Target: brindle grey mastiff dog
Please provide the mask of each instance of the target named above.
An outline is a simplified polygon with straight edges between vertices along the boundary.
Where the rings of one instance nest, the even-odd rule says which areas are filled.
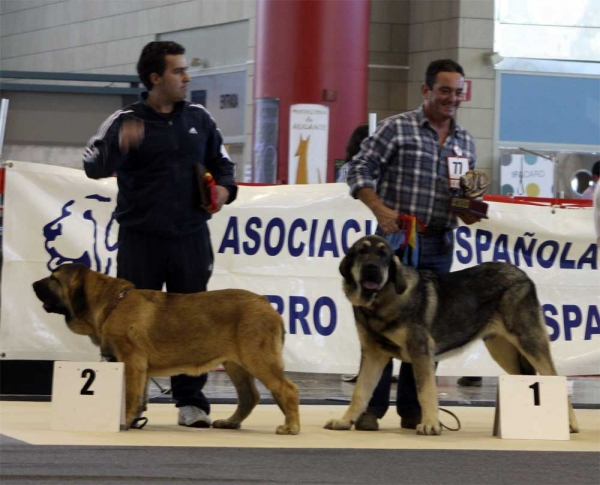
[[[340,264],[344,292],[352,304],[361,347],[361,365],[350,406],[341,419],[333,419],[326,423],[325,429],[348,430],[366,409],[373,392],[390,357],[412,363],[417,387],[418,398],[422,408],[422,421],[417,427],[417,434],[430,435],[441,435],[441,428],[438,418],[438,405],[434,361],[440,359],[443,354],[457,349],[481,337],[492,357],[508,374],[557,375],[550,352],[549,338],[534,283],[521,269],[507,263],[491,262],[443,275],[402,265],[387,241],[379,236],[368,236],[360,239],[352,246]],[[571,432],[578,432],[578,424],[572,407],[569,401],[569,420]]]
[[[255,376],[269,389],[285,416],[285,423],[276,428],[277,434],[299,434],[299,394],[296,386],[285,377],[283,357],[284,327],[282,319],[265,297],[244,290],[234,289],[188,294],[178,294],[149,290],[137,290],[131,282],[92,271],[82,264],[68,264],[59,266],[50,276],[33,283],[33,289],[47,312],[64,315],[69,329],[77,334],[89,336],[93,343],[99,346],[103,355],[110,355],[125,363],[126,397],[126,422],[129,427],[145,407],[145,389],[148,378],[154,376],[169,376],[181,374],[197,375],[207,372],[222,363],[238,394],[238,407],[230,418],[213,421],[214,428],[238,428],[259,401],[260,395],[255,384]]]

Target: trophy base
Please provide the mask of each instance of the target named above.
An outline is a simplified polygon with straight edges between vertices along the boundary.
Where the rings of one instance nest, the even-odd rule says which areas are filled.
[[[478,199],[471,199],[464,197],[451,197],[450,204],[450,209],[455,212],[463,213],[467,213],[478,217],[487,219],[488,204]]]

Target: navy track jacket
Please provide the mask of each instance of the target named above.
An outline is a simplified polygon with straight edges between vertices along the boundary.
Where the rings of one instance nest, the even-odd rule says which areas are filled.
[[[177,103],[173,114],[165,115],[157,112],[144,101],[148,93],[144,93],[142,100],[115,112],[102,124],[97,134],[91,138],[84,153],[84,168],[88,178],[99,179],[116,174],[119,192],[117,197],[116,218],[121,227],[171,238],[185,236],[198,230],[211,216],[199,206],[199,194],[193,165],[198,162],[203,163],[219,185],[226,187],[230,193],[228,204],[235,200],[237,192],[234,175],[235,168],[222,144],[222,136],[209,112],[201,105],[184,101]],[[123,121],[129,119],[144,121],[144,137],[139,147],[133,148],[126,154],[121,154],[119,147],[120,128]]]

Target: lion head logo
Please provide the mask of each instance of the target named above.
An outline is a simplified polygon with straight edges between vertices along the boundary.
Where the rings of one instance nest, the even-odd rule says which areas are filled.
[[[85,196],[85,201],[78,202],[71,200],[64,204],[61,211],[61,215],[44,226],[43,231],[45,242],[45,248],[49,256],[47,267],[50,272],[63,263],[82,263],[94,270],[105,274],[109,274],[116,261],[114,256],[118,246],[115,235],[111,233],[115,221],[114,211],[108,212],[102,204],[110,203],[112,199],[96,194]]]

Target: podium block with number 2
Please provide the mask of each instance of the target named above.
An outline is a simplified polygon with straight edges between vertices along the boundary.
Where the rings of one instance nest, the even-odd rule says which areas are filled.
[[[567,384],[566,378],[559,376],[542,376],[502,375],[498,378],[498,396],[494,434],[506,439],[570,440]]]
[[[51,425],[52,430],[87,431],[107,431],[118,432],[125,421],[124,363],[96,362],[74,362],[56,361],[54,365],[51,412],[52,416]]]

